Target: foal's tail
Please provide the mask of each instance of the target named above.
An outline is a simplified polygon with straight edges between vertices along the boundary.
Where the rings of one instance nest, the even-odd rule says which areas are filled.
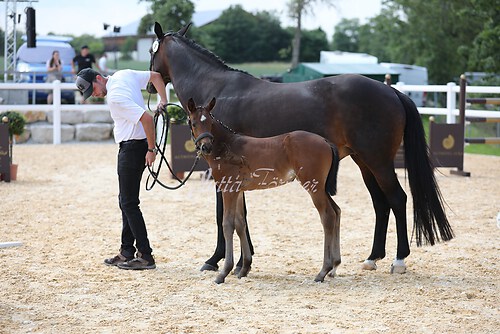
[[[432,164],[429,155],[429,149],[425,138],[425,134],[421,119],[417,109],[412,100],[406,95],[395,89],[395,91],[402,103],[406,112],[406,122],[404,134],[405,165],[408,171],[408,178],[413,200],[414,221],[416,232],[416,238],[417,246],[422,246],[422,235],[426,242],[432,245],[440,241],[440,236],[443,241],[451,240],[454,236],[454,234],[444,211],[444,201],[435,178]]]
[[[327,143],[330,145],[332,152],[332,160],[330,169],[327,178],[325,186],[326,191],[330,196],[334,196],[336,194],[337,188],[337,178],[339,163],[339,156],[337,147],[333,144],[331,143]]]

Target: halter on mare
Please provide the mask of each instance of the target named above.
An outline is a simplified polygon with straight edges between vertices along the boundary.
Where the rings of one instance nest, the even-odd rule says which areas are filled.
[[[154,167],[148,166],[149,175],[146,181],[146,190],[151,190],[156,183],[165,188],[170,190],[174,190],[178,189],[184,185],[190,177],[195,169],[200,159],[200,151],[198,150],[197,155],[187,176],[182,180],[176,176],[165,155],[166,151],[166,146],[170,122],[170,118],[168,114],[167,106],[172,105],[181,108],[185,113],[185,110],[179,105],[172,103],[168,103],[165,107],[160,110],[154,110],[154,127],[156,132],[159,118],[161,117],[163,126],[159,142],[163,144],[161,148],[159,144],[155,143],[155,145],[160,155],[160,162],[155,172]],[[168,186],[159,180],[160,169],[161,169],[163,162],[165,162],[171,174],[180,183],[176,186]],[[151,60],[149,69],[151,72],[156,51],[158,50],[161,39],[157,39],[153,44],[151,50]],[[151,112],[150,103],[151,95],[157,93],[156,89],[150,81],[147,86],[147,90],[149,94],[148,99],[148,108]],[[153,179],[151,185],[148,184],[151,176]],[[193,136],[191,130],[191,135]]]

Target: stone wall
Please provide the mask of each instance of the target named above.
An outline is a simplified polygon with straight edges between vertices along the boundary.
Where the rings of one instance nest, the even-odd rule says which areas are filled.
[[[82,141],[100,141],[112,139],[113,122],[109,111],[95,110],[82,111],[76,110],[61,111],[61,142]],[[22,111],[27,121],[26,130],[22,136],[16,138],[17,143],[29,142],[32,143],[53,143],[53,111],[46,112]]]

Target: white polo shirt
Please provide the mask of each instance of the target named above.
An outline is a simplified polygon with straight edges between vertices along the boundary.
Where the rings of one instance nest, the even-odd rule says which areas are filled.
[[[124,70],[119,70],[109,77],[106,85],[107,93],[107,102],[110,109],[111,116],[114,121],[114,138],[116,143],[133,139],[145,139],[146,135],[141,122],[139,121],[146,109],[141,90],[145,88],[150,79],[151,73],[148,71]]]

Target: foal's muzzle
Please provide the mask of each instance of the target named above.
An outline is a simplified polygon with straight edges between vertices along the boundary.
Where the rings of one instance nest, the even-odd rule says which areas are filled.
[[[212,144],[213,138],[214,138],[212,134],[208,132],[204,132],[197,137],[194,142],[197,149],[198,150],[202,152],[202,154],[204,154],[209,155],[212,151]],[[208,139],[209,140],[205,140],[203,139]]]

